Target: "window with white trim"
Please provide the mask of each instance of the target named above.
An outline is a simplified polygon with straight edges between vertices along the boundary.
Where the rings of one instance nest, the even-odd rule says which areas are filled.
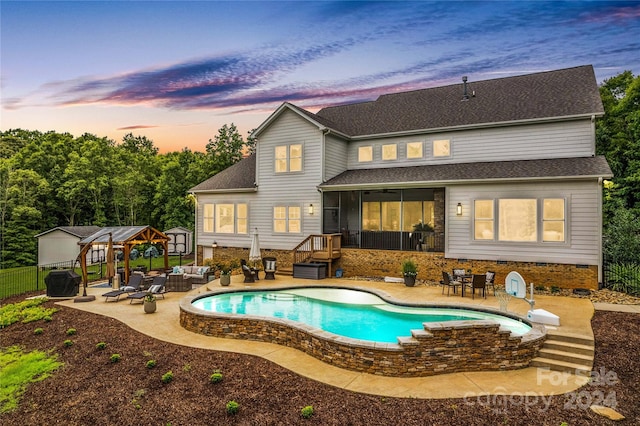
[[[542,229],[543,233],[542,238],[543,242],[565,242],[565,199],[544,199],[543,204],[543,222]]]
[[[494,200],[474,200],[474,238],[477,240],[494,240]]]
[[[537,241],[537,199],[498,199],[498,240],[503,241],[528,242],[533,242]]]
[[[358,162],[369,162],[373,161],[373,147],[371,146],[362,146],[358,148]]]
[[[203,204],[203,232],[211,233],[214,232],[214,204]]]
[[[384,144],[386,145],[382,145],[382,159],[385,160],[396,160],[397,158],[397,144]]]
[[[274,232],[281,233],[301,233],[301,206],[275,206],[273,216],[273,226]]]
[[[433,156],[436,157],[446,157],[450,156],[450,141],[448,140],[434,140],[433,143]]]
[[[236,204],[236,232],[239,234],[247,234],[248,226],[248,211],[247,204],[243,203]]]
[[[407,159],[423,158],[423,143],[421,142],[411,142],[407,143]]]
[[[292,144],[288,145],[275,146],[275,173],[298,172],[302,171],[302,144]]]
[[[234,233],[234,204],[216,204],[215,209],[215,227],[216,233]]]

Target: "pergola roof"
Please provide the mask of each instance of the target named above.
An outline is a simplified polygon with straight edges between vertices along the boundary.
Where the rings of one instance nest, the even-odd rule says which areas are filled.
[[[89,236],[79,241],[78,245],[85,245],[89,243],[96,244],[107,244],[109,240],[109,234],[112,235],[113,244],[128,245],[136,245],[150,242],[153,243],[160,243],[168,241],[170,237],[150,226],[125,226],[123,227],[105,227]]]

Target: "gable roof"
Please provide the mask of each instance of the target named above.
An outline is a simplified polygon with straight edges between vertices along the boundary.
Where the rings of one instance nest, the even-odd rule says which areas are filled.
[[[255,183],[256,179],[255,171],[256,169],[256,155],[252,154],[236,163],[190,189],[189,192],[223,192],[232,191],[236,192],[244,190],[247,191],[256,191]]]
[[[90,235],[95,233],[102,229],[102,228],[98,226],[91,225],[89,226],[61,226],[50,229],[34,236],[37,238],[58,230],[68,234],[79,238],[83,238]]]
[[[378,188],[400,186],[404,187],[414,185],[467,183],[488,180],[494,182],[502,180],[513,180],[569,178],[611,178],[613,174],[604,156],[591,157],[531,160],[505,161],[473,163],[461,163],[404,167],[348,170],[318,186],[326,190],[345,190],[345,189],[374,187]]]
[[[323,108],[315,114],[308,113],[309,117],[351,137],[360,137],[416,131],[431,131],[472,126],[507,124],[526,121],[600,115],[604,112],[593,68],[589,65],[552,71],[468,83],[469,100],[463,100],[463,83],[400,93],[382,95],[376,101]]]

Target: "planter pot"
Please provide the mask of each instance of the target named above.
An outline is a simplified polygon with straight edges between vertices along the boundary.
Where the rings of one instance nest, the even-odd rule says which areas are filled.
[[[404,275],[404,281],[405,285],[409,287],[413,287],[415,284],[416,276],[414,275]]]
[[[229,274],[221,274],[220,277],[220,284],[223,286],[229,286],[231,281],[231,275]]]
[[[144,312],[147,313],[154,313],[156,310],[156,301],[145,301],[143,302]]]

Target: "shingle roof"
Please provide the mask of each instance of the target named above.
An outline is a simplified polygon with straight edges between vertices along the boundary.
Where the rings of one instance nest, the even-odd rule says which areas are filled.
[[[515,180],[522,179],[599,177],[606,178],[612,177],[612,172],[604,156],[591,157],[491,162],[446,164],[447,165],[430,165],[406,167],[348,170],[320,185],[324,189],[331,189],[340,187],[377,186],[382,187],[396,184],[445,183],[478,181],[485,180]]]
[[[39,234],[35,236],[36,238],[57,230],[59,230],[71,235],[79,238],[83,238],[90,235],[95,233],[102,229],[101,227],[92,225],[87,226],[60,226],[46,231]]]
[[[468,93],[476,92],[468,100],[463,101],[463,83],[381,96],[375,101],[323,108],[315,114],[306,113],[317,121],[352,137],[410,131],[446,128],[570,116],[599,115],[604,113],[593,69],[590,65],[553,71],[481,81],[468,81]]]
[[[252,154],[233,165],[197,185],[189,190],[191,192],[200,192],[217,191],[251,189],[255,188],[256,155]]]

